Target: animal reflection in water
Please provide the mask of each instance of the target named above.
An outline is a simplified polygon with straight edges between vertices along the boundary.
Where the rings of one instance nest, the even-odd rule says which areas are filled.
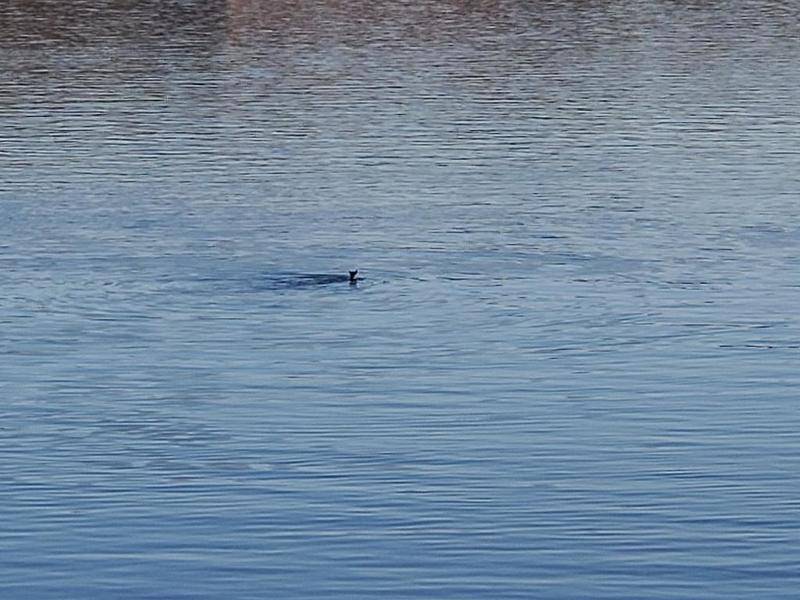
[[[347,283],[353,287],[364,278],[358,276],[358,270],[352,270],[345,274],[288,274],[269,278],[270,282],[276,287],[281,288],[297,288],[327,285],[339,283]]]

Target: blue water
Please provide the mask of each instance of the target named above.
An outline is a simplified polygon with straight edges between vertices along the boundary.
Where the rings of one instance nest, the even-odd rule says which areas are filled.
[[[286,3],[252,0],[120,3],[7,1],[0,10],[0,285],[0,597],[16,600],[286,598],[794,599],[800,586],[800,316],[800,112],[800,32],[793,4],[781,2],[512,2]],[[364,279],[350,286],[346,271],[357,268]]]

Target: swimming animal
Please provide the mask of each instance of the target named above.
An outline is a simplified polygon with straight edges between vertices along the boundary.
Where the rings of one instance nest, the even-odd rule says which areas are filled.
[[[287,274],[267,278],[273,288],[280,289],[301,288],[305,287],[325,285],[348,282],[352,285],[355,285],[364,278],[358,276],[358,270],[350,270],[347,275],[343,274],[316,274],[312,273],[300,274]]]

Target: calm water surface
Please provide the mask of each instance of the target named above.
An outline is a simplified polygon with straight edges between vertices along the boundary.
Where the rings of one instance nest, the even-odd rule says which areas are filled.
[[[8,599],[515,598],[574,599],[796,598],[800,582],[800,316],[800,69],[800,21],[793,1],[383,2],[4,0],[0,15],[0,592]],[[354,286],[322,276],[357,267],[365,279]]]

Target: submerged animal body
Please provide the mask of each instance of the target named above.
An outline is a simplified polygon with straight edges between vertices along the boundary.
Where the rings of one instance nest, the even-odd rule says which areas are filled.
[[[298,288],[333,284],[338,283],[347,283],[354,285],[363,278],[357,276],[359,270],[348,271],[348,275],[342,274],[295,274],[282,276],[273,278],[272,281],[278,288]]]

